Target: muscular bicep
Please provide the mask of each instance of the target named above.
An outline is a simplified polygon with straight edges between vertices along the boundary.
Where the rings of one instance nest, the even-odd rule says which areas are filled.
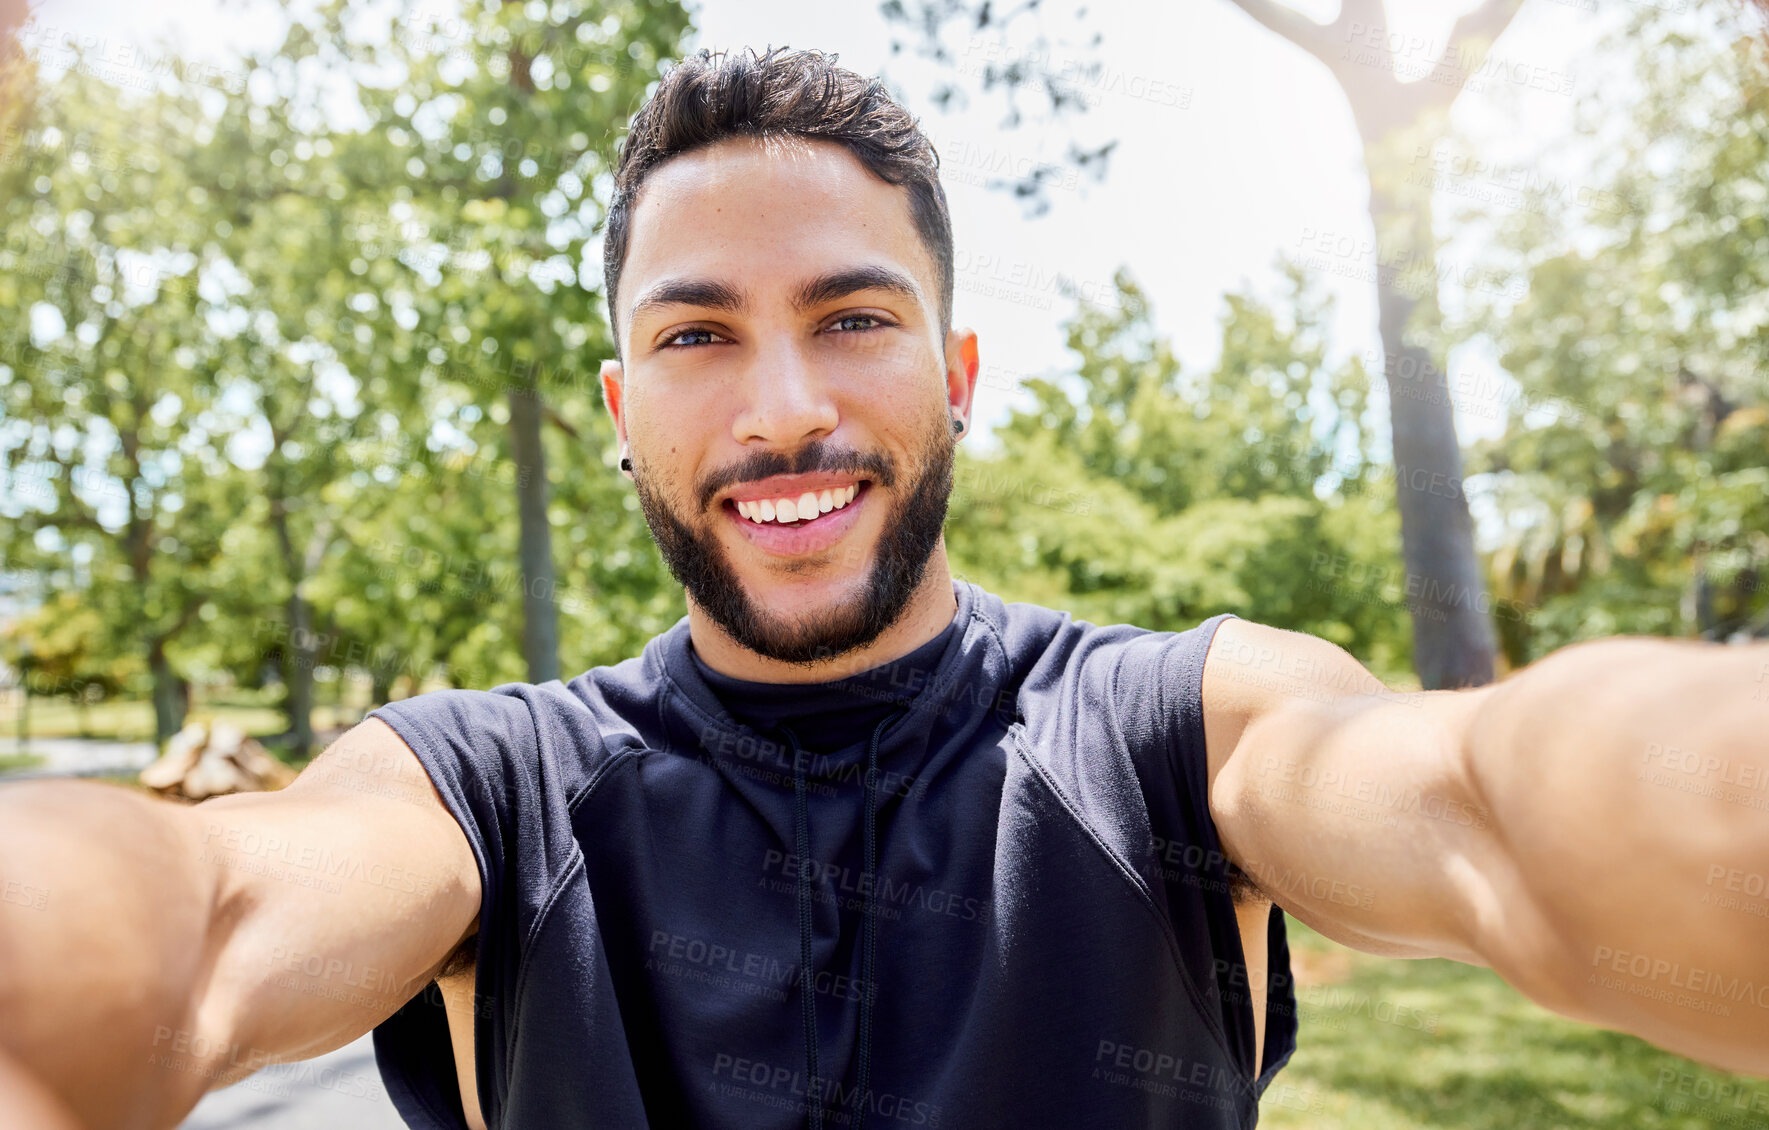
[[[415,755],[386,723],[371,718],[340,738],[282,792],[220,798],[189,809],[194,852],[218,873],[214,974],[201,997],[200,1029],[228,1046],[216,1082],[226,1082],[270,1061],[319,1055],[366,1033],[426,986],[476,924],[482,887],[472,849]]]
[[[1504,858],[1491,834],[1489,815],[1463,768],[1459,747],[1468,714],[1482,692],[1392,693],[1343,650],[1316,637],[1230,620],[1220,629],[1207,662],[1204,685],[1211,810],[1227,854],[1275,903],[1327,936],[1366,952],[1405,957],[1445,956],[1480,964],[1476,942],[1502,895],[1493,886],[1506,880]]]

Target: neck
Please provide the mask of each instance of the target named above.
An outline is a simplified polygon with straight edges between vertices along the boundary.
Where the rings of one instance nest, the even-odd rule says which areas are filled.
[[[938,636],[951,622],[957,610],[943,538],[929,557],[922,581],[896,621],[868,645],[836,657],[807,664],[794,664],[772,659],[739,645],[689,597],[687,601],[692,645],[702,661],[718,673],[747,681],[795,684],[831,682],[898,659]]]

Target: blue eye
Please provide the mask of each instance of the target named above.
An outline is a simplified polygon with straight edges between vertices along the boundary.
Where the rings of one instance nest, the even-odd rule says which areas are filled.
[[[868,330],[881,327],[887,324],[883,319],[873,315],[865,315],[857,314],[840,317],[829,328],[841,332],[864,332]],[[856,323],[870,323],[863,325],[856,325]]]
[[[677,334],[666,342],[666,346],[689,346],[711,344],[717,335],[713,331],[706,329],[690,329]]]

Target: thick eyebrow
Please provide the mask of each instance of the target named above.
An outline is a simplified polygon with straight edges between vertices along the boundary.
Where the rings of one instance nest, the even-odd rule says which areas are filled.
[[[885,266],[870,264],[832,271],[805,282],[793,297],[794,307],[801,311],[862,291],[875,290],[891,293],[911,302],[920,302],[921,291],[909,276]],[[677,278],[662,281],[642,293],[635,301],[629,313],[629,320],[635,322],[645,314],[665,307],[685,305],[736,313],[748,309],[749,297],[746,292],[730,284],[715,279]]]
[[[889,292],[907,301],[919,303],[922,297],[920,290],[909,276],[882,265],[865,265],[833,271],[813,279],[803,285],[793,299],[794,306],[801,311],[862,291],[873,290]]]
[[[748,306],[748,296],[742,290],[718,280],[685,278],[664,280],[642,293],[635,301],[629,313],[629,321],[635,321],[645,313],[658,308],[679,305],[689,305],[730,312],[740,312]]]

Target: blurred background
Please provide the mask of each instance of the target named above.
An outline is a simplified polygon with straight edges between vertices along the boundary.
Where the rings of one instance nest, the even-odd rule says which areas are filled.
[[[980,426],[963,444],[947,537],[955,570],[1003,596],[1168,630],[1226,611],[1340,642],[1396,687],[1475,686],[1576,640],[1625,632],[1743,642],[1769,633],[1769,41],[1763,12],[1737,0],[1319,0],[1196,0],[1184,5],[971,0],[313,3],[0,1],[0,775],[104,776],[186,799],[279,784],[373,705],[433,688],[550,680],[627,657],[684,612],[615,463],[595,374],[610,355],[599,246],[613,158],[629,118],[668,62],[696,48],[816,47],[889,82],[936,142],[955,221],[958,320],[981,334]],[[1271,1127],[1769,1127],[1769,1083],[1715,1073],[1631,1039],[1557,1021],[1478,969],[1354,956],[1295,925],[1303,1047],[1264,1102]],[[397,1126],[364,1041],[318,1063],[277,1066],[204,1102],[189,1127]]]

